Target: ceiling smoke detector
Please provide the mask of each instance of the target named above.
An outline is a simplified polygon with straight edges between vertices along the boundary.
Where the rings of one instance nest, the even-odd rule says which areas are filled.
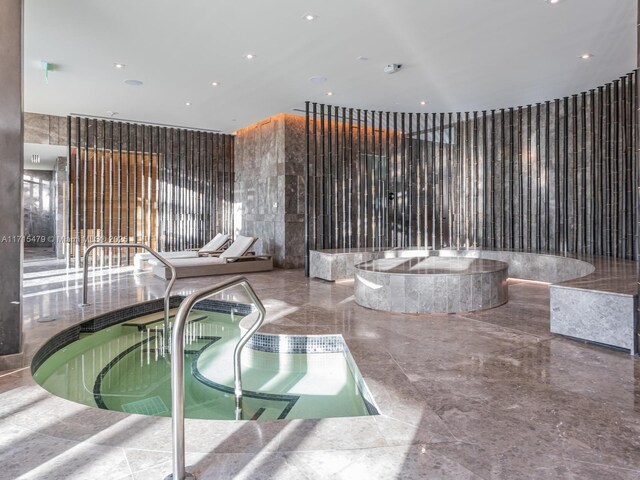
[[[402,64],[386,64],[384,68],[384,72],[388,74],[392,74],[397,72],[402,68]]]

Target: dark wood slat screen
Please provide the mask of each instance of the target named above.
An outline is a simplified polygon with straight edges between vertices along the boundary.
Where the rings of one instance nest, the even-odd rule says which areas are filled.
[[[77,266],[86,247],[99,241],[144,243],[159,251],[171,251],[200,247],[219,232],[231,234],[233,229],[233,136],[200,131],[112,121],[82,117],[68,117],[70,168],[70,204],[69,231],[74,247],[70,249],[70,255],[75,258]],[[107,265],[123,265],[131,263],[133,252],[116,249],[95,252],[94,264]]]
[[[638,175],[635,140],[636,72],[632,73],[600,88],[561,99],[514,108],[452,114],[383,112],[347,108],[307,102],[307,250],[362,247],[493,248],[540,252],[589,254],[636,259],[635,228],[636,223]]]

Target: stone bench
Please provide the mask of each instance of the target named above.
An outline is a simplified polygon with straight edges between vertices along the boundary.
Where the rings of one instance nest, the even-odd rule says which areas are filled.
[[[637,296],[637,275],[635,262],[604,257],[586,256],[569,256],[502,250],[455,250],[401,249],[360,249],[311,250],[310,255],[310,276],[330,281],[354,279],[354,266],[367,261],[383,258],[407,257],[444,256],[466,257],[501,261],[509,264],[509,277],[550,283],[550,331],[565,336],[626,350],[633,353],[637,351],[637,328],[636,324]]]

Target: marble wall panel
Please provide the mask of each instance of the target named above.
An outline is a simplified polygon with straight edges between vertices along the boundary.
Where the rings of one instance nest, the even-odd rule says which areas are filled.
[[[305,250],[304,247],[304,222],[284,222],[285,236],[285,240],[287,256],[286,260],[287,268],[297,268],[304,265]]]
[[[68,122],[67,118],[62,116],[57,116],[58,126],[58,135],[59,133],[58,141],[58,145],[68,145]],[[50,121],[53,121],[54,116],[50,116]]]
[[[289,175],[304,175],[306,159],[306,141],[305,118],[291,115],[285,115],[286,132],[285,137],[285,173]]]
[[[260,253],[271,253],[274,257],[274,265],[281,268],[299,268],[304,266],[304,214],[305,210],[304,189],[305,182],[304,173],[306,141],[304,119],[296,116],[281,114],[262,121],[236,132],[235,149],[235,186],[234,197],[236,234],[260,237],[255,248]]]
[[[24,116],[24,139],[25,143],[44,144],[50,144],[50,139],[49,116],[45,115],[26,112]]]
[[[35,113],[25,112],[24,117],[24,142],[27,143],[52,145],[67,146],[67,119],[64,117]]]
[[[49,136],[48,143],[51,145],[60,145],[61,138],[60,133],[60,128],[59,124],[58,117],[49,116]],[[61,144],[66,144],[66,128],[64,131],[65,142]]]

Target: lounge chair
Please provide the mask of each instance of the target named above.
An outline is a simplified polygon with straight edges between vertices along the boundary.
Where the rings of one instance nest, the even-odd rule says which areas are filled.
[[[189,258],[178,258],[169,260],[176,270],[178,278],[254,272],[267,271],[273,270],[273,263],[271,255],[257,255],[249,250],[256,240],[255,238],[238,235],[233,243],[221,253]],[[148,262],[152,267],[153,274],[164,279],[171,278],[171,270],[156,259],[152,259]]]
[[[207,255],[222,252],[224,247],[229,243],[229,235],[218,233],[212,240],[199,249],[194,249],[182,251],[170,252],[158,252],[162,257],[166,259],[192,258],[196,258],[203,255]],[[145,252],[143,253],[136,253],[134,256],[134,271],[143,271],[149,266],[148,262],[155,258],[149,253]]]

